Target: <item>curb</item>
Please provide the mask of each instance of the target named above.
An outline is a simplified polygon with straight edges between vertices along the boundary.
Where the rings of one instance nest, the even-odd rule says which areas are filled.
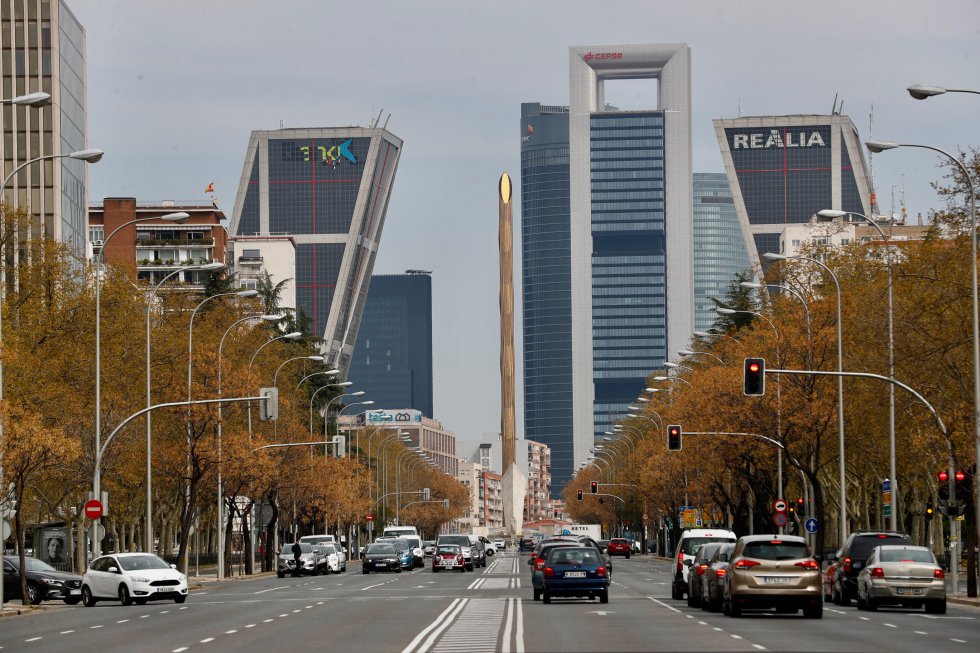
[[[25,616],[33,614],[42,613],[46,611],[44,607],[40,606],[25,606],[19,605],[16,607],[10,606],[8,603],[8,606],[0,609],[0,619],[21,616]]]
[[[980,598],[975,598],[955,596],[951,596],[947,595],[947,602],[950,603],[962,606],[968,606],[980,608]]]

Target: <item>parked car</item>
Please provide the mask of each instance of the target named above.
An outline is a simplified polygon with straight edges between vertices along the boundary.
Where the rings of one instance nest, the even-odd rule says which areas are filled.
[[[432,569],[433,573],[445,570],[449,570],[456,569],[461,572],[465,572],[465,560],[462,549],[459,545],[451,544],[444,544],[437,547],[433,556],[432,565]]]
[[[617,555],[622,555],[629,559],[632,553],[632,548],[630,543],[628,540],[621,538],[614,538],[609,541],[606,551],[610,556]]]
[[[833,601],[833,589],[838,562],[838,554],[832,554],[827,558],[833,561],[822,571],[822,584],[825,602],[829,603]]]
[[[471,542],[469,536],[464,534],[448,534],[437,537],[437,547],[446,544],[454,544],[460,546],[464,557],[465,569],[468,571],[473,571],[474,567],[473,552]]]
[[[694,557],[703,544],[718,541],[735,543],[737,539],[733,531],[721,529],[687,529],[682,533],[675,549],[674,556],[676,563],[671,588],[671,595],[674,600],[682,600],[687,590],[689,574],[689,569]]]
[[[924,606],[928,614],[946,614],[945,575],[929,548],[918,546],[896,545],[883,545],[875,548],[869,556],[864,567],[858,575],[857,586],[857,601],[858,609],[874,611],[881,605],[897,605],[916,608]]]
[[[502,538],[496,538],[493,543],[495,548],[499,551],[506,551],[506,540]]]
[[[343,549],[339,544],[332,542],[324,542],[319,545],[321,560],[321,569],[325,574],[334,573],[346,572],[346,555]]]
[[[315,575],[319,573],[322,563],[319,548],[304,542],[300,542],[301,552],[298,568],[296,564],[294,555],[292,551],[293,543],[284,544],[277,558],[277,577],[282,578],[287,574],[298,576],[302,574]]]
[[[369,545],[366,549],[362,563],[362,573],[367,574],[371,571],[393,571],[400,574],[402,570],[402,565],[399,558],[399,552],[391,541],[377,541]]]
[[[601,603],[608,603],[609,576],[598,552],[592,547],[566,546],[552,546],[548,552],[542,572],[543,584],[541,594],[542,602],[548,605],[553,597],[586,597],[590,599],[598,598]]]
[[[528,564],[530,568],[533,592],[533,597],[535,601],[540,599],[544,588],[544,574],[545,563],[548,555],[553,548],[570,547],[577,547],[581,546],[577,541],[566,539],[551,539],[542,541],[535,549],[528,560]]]
[[[687,600],[689,607],[700,607],[702,596],[702,582],[704,574],[710,563],[709,561],[715,552],[723,543],[721,542],[713,542],[702,546],[694,558],[690,570],[687,596]]]
[[[428,557],[434,555],[436,549],[436,545],[435,541],[423,541],[423,554]]]
[[[851,600],[857,598],[857,578],[874,548],[883,545],[914,545],[907,534],[894,531],[859,531],[850,534],[833,561],[837,563],[834,574],[834,581],[832,587],[832,601],[839,605],[849,605]]]
[[[91,607],[101,600],[119,600],[125,607],[134,603],[142,605],[151,600],[173,600],[179,604],[184,603],[188,594],[187,578],[173,566],[155,555],[147,553],[118,553],[99,557],[91,563],[82,578],[81,597],[85,607]]]
[[[741,537],[736,543],[725,578],[724,587],[723,610],[726,615],[739,618],[745,609],[758,609],[775,608],[780,613],[795,612],[802,609],[805,617],[819,619],[823,610],[820,565],[811,555],[805,540],[801,537],[785,535],[754,535]]]
[[[727,572],[731,555],[735,548],[735,544],[726,542],[720,544],[708,561],[708,565],[701,579],[702,597],[700,604],[702,610],[717,612],[722,609],[724,580]]]
[[[497,549],[493,542],[488,538],[484,536],[478,536],[483,545],[485,550],[486,556],[491,557],[497,553]]]
[[[28,603],[36,605],[46,600],[61,600],[70,605],[77,604],[81,599],[82,577],[73,573],[58,571],[45,562],[32,557],[25,557]],[[4,556],[3,561],[3,600],[21,599],[20,570],[19,556]]]

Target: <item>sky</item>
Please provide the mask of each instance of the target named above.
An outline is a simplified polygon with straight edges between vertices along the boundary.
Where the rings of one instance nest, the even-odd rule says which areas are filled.
[[[976,120],[980,96],[953,93],[922,102],[911,99],[905,89],[912,82],[980,90],[980,4],[976,0],[779,2],[755,0],[536,1],[318,0],[165,0],[66,0],[87,31],[89,146],[105,149],[105,159],[90,168],[89,202],[112,196],[133,196],[139,201],[210,201],[204,190],[213,181],[219,205],[230,218],[251,130],[369,124],[378,114],[404,143],[374,273],[432,270],[435,417],[458,435],[461,455],[484,433],[500,431],[497,180],[507,170],[515,182],[515,254],[518,433],[521,437],[520,212],[520,103],[568,104],[568,46],[684,42],[692,49],[693,159],[695,172],[721,172],[722,164],[711,119],[753,115],[830,113],[836,97],[866,140],[873,106],[873,137],[949,149],[980,146]],[[910,219],[942,206],[929,185],[943,176],[937,157],[924,150],[900,149],[873,157],[873,174],[882,211],[898,206],[903,186]],[[612,102],[628,108],[645,99],[628,86]]]

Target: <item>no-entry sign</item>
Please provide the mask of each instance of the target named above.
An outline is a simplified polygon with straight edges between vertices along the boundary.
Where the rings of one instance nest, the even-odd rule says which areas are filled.
[[[87,502],[84,507],[84,512],[87,518],[94,520],[102,517],[103,513],[103,506],[101,502],[95,499],[92,499]]]
[[[370,522],[373,521],[374,517],[374,515],[370,513],[369,513],[365,515],[365,517],[366,521]]]

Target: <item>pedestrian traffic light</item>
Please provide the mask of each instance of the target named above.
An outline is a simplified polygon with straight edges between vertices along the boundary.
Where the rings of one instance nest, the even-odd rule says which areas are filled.
[[[670,425],[667,427],[668,441],[668,451],[680,451],[682,448],[682,429],[681,425]]]
[[[591,494],[598,494],[598,481],[594,480],[590,482],[590,490]]]
[[[557,519],[558,519],[559,515],[559,512],[556,508],[554,511],[554,518]]]
[[[934,508],[932,502],[927,502],[925,509],[925,520],[928,521],[932,520],[934,515]]]
[[[765,359],[761,358],[744,358],[743,391],[746,396],[763,396],[765,393]]]
[[[577,500],[579,501],[583,501],[584,495],[584,493],[582,489],[578,489],[580,490],[577,490]]]

